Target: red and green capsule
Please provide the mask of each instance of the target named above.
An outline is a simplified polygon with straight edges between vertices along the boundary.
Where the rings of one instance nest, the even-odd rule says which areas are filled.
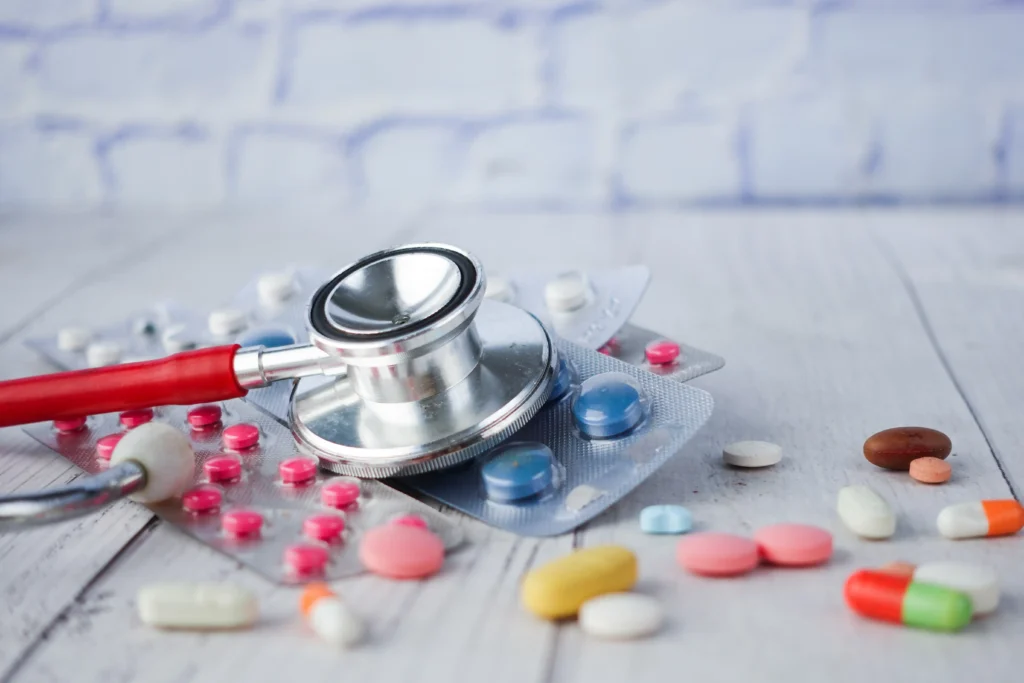
[[[958,631],[970,622],[972,614],[971,600],[966,594],[941,586],[913,581],[912,576],[899,575],[873,570],[859,570],[850,576],[845,585],[845,597],[848,605],[857,613],[867,617],[914,627],[943,631]]]

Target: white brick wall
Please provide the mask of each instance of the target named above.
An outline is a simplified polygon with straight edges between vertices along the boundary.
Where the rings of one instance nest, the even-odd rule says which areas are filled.
[[[0,2],[0,208],[13,210],[329,206],[408,211],[453,204],[504,211],[552,208],[627,209],[705,203],[1024,200],[1024,2],[1015,0],[358,0],[4,0]]]

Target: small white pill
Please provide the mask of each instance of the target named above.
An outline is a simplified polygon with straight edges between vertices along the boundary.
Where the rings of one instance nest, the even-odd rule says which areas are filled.
[[[782,447],[776,444],[762,441],[742,441],[727,445],[723,451],[723,459],[726,464],[738,467],[755,468],[770,466],[779,462],[782,457]]]
[[[298,291],[293,273],[287,272],[274,272],[261,275],[257,282],[258,297],[261,305],[269,307],[277,306],[291,298]]]
[[[358,643],[362,640],[365,634],[365,627],[363,622],[342,600],[334,598],[321,598],[314,603],[308,614],[308,619],[310,626],[317,635],[328,643],[342,647],[349,647]]]
[[[198,346],[195,339],[184,324],[177,324],[166,329],[162,336],[162,344],[166,353],[177,353],[183,351],[194,349]]]
[[[208,317],[208,328],[211,334],[217,337],[225,337],[233,335],[245,330],[248,325],[247,318],[245,312],[237,309],[219,309],[211,312]]]
[[[175,582],[149,585],[141,589],[137,596],[137,606],[140,618],[147,625],[163,628],[208,630],[237,628],[250,626],[258,619],[258,604],[254,595],[248,590],[237,585],[226,583],[199,583]]]
[[[658,602],[649,596],[633,593],[611,593],[594,598],[584,603],[577,614],[581,629],[589,635],[606,639],[635,639],[651,635],[660,629],[664,621],[664,613]]]
[[[92,339],[92,332],[88,329],[81,327],[67,327],[59,330],[57,337],[57,344],[59,349],[65,351],[80,351],[86,348]]]
[[[841,520],[850,531],[864,538],[873,539],[887,539],[895,533],[896,519],[890,507],[883,498],[870,488],[860,485],[853,485],[840,489],[837,499],[837,512]]]
[[[120,362],[122,350],[120,345],[115,342],[107,341],[98,341],[90,344],[86,350],[86,359],[88,367],[102,367],[116,364]]]
[[[558,312],[565,312],[579,309],[588,303],[592,297],[592,290],[589,279],[582,271],[571,271],[560,274],[548,282],[545,287],[545,302],[549,309]]]
[[[516,290],[514,284],[506,278],[499,276],[492,276],[488,275],[485,293],[485,298],[502,302],[509,303],[513,302],[516,297]]]
[[[995,611],[999,603],[1000,593],[998,577],[992,569],[985,566],[954,562],[933,562],[917,566],[913,575],[915,581],[943,586],[966,593],[971,599],[973,615],[984,615]]]
[[[604,496],[606,492],[586,484],[582,484],[572,489],[567,495],[565,499],[565,507],[570,511],[577,512]]]

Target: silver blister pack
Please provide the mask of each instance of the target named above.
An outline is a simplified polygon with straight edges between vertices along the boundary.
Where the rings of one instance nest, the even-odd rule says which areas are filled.
[[[552,400],[524,427],[503,444],[464,466],[401,479],[401,484],[499,528],[523,535],[546,536],[566,532],[588,521],[630,492],[684,446],[710,417],[714,400],[707,392],[563,340],[557,340],[559,359],[568,374],[558,381]],[[601,405],[607,406],[602,419]]]
[[[656,332],[627,322],[619,331],[601,350],[601,352],[646,370],[657,375],[685,382],[720,369],[725,366],[725,360],[720,356],[671,340]]]
[[[279,465],[297,458],[314,465],[316,461],[299,452],[287,428],[238,399],[212,405],[221,410],[221,420],[198,429],[189,424],[190,407],[168,406],[154,409],[152,420],[168,423],[188,435],[197,460],[193,486],[182,498],[148,507],[160,517],[192,537],[220,551],[275,582],[299,583],[311,580],[331,580],[363,572],[357,550],[361,534],[368,529],[405,517],[422,522],[440,537],[449,551],[463,542],[461,529],[430,507],[377,481],[339,477],[314,467],[312,478],[301,483],[283,483]],[[89,473],[100,473],[109,465],[97,448],[100,439],[127,431],[120,414],[91,415],[83,428],[63,433],[47,422],[25,427],[26,433]],[[284,555],[295,546],[327,549],[328,561],[325,570],[303,573],[287,566]],[[255,512],[264,520],[260,533],[236,538],[221,529],[225,519],[240,510]],[[257,445],[235,451],[224,445],[224,431],[239,425],[254,425],[260,434]],[[338,537],[325,541],[305,535],[311,530],[337,531],[339,518],[344,526]],[[139,411],[131,411],[134,423],[140,422]],[[227,461],[238,462],[241,473],[233,478],[237,466]],[[210,496],[221,502],[212,506]]]

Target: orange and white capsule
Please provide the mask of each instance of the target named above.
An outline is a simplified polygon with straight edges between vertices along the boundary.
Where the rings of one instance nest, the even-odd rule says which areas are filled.
[[[938,514],[937,523],[939,532],[944,536],[951,539],[959,539],[1013,534],[1024,528],[1024,508],[1015,500],[987,500],[984,501],[958,504],[946,507]]]
[[[313,631],[323,640],[333,645],[341,647],[350,647],[362,640],[365,634],[365,628],[361,619],[325,584],[311,584],[304,591],[300,599],[300,609]]]

